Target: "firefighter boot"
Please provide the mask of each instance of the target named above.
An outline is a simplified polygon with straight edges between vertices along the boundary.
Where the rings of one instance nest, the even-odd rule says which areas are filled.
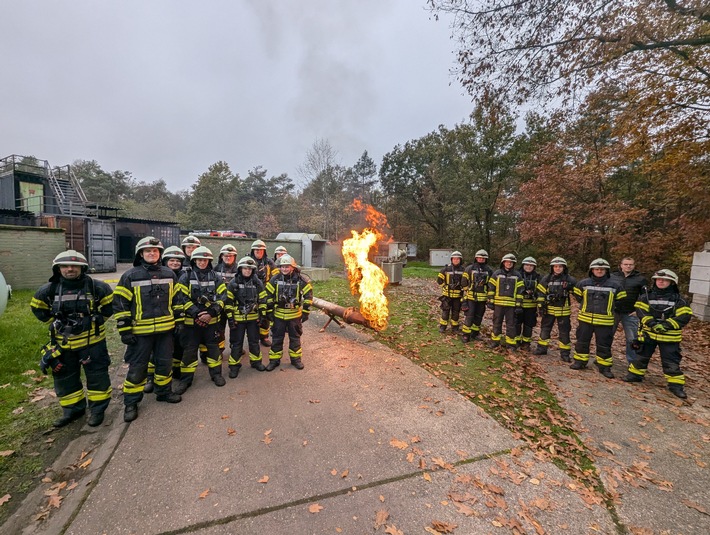
[[[488,343],[488,347],[492,349],[498,348],[500,346],[500,342],[496,340],[493,340]]]
[[[687,399],[687,394],[685,393],[683,385],[679,384],[671,383],[672,384],[668,384],[668,388],[671,393],[681,399]]]
[[[150,373],[147,377],[146,384],[144,385],[143,392],[149,394],[154,392],[155,385],[154,384],[154,376]]]
[[[173,389],[173,393],[180,395],[184,394],[191,385],[192,383],[192,377],[188,378],[183,378],[179,381],[177,381]]]
[[[54,421],[52,425],[57,428],[63,427],[76,420],[82,417],[85,413],[85,409],[74,410],[70,407],[64,407],[63,410],[63,414],[61,417]]]
[[[626,376],[622,379],[625,382],[634,383],[638,382],[639,383],[643,381],[643,380],[642,376],[629,372],[628,372]]]
[[[451,327],[451,331],[453,334],[457,334],[459,331],[459,327],[458,325],[454,325]]]
[[[214,367],[209,369],[210,376],[215,385],[219,387],[223,386],[227,383],[222,375],[220,367]]]
[[[445,325],[440,325],[439,328],[439,332],[443,334],[444,333],[445,333],[447,326]]]
[[[237,378],[239,374],[241,368],[241,364],[237,364],[239,365],[229,365],[229,378]]]
[[[518,347],[520,351],[530,351],[531,346],[531,342],[521,341]]]
[[[104,420],[104,412],[102,411],[100,412],[95,412],[97,413],[92,412],[89,417],[87,422],[90,427],[96,427],[102,424]]]
[[[137,404],[131,404],[125,406],[124,413],[124,422],[128,423],[134,421],[138,416],[138,411]]]
[[[547,347],[542,345],[538,344],[534,350],[532,355],[536,355],[540,356],[543,355],[547,355],[548,351]]]
[[[156,401],[162,402],[173,403],[178,403],[182,401],[181,395],[173,392],[167,392],[169,393],[161,394],[156,396]]]
[[[263,364],[261,360],[257,360],[259,361],[252,361],[250,365],[252,365],[250,366],[260,372],[266,370],[266,368]]]
[[[469,343],[471,338],[469,334],[462,334],[461,339],[462,342],[465,343]]]
[[[600,374],[607,378],[611,379],[615,378],[611,370],[611,366],[607,366],[597,365],[598,370]]]
[[[278,367],[280,366],[280,359],[270,359],[269,363],[264,370],[268,371],[272,371]]]
[[[568,350],[560,350],[560,358],[565,362],[571,362],[570,351]]]
[[[300,370],[304,369],[304,366],[300,357],[298,358],[293,358],[291,359],[291,363],[296,369]]]
[[[570,364],[570,369],[577,370],[581,370],[586,368],[587,366],[587,362],[575,359],[571,365]]]

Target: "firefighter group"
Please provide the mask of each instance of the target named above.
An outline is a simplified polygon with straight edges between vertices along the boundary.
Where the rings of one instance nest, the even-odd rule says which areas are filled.
[[[123,383],[124,422],[138,418],[138,407],[145,394],[154,394],[158,402],[178,403],[193,383],[200,359],[205,364],[212,382],[218,387],[225,386],[222,360],[228,326],[230,347],[227,369],[229,378],[237,379],[245,356],[256,371],[272,371],[280,367],[287,335],[290,363],[296,370],[303,370],[301,337],[313,300],[312,284],[283,246],[276,248],[273,260],[268,257],[264,241],[253,241],[249,254],[238,260],[237,249],[228,243],[221,248],[215,267],[213,253],[195,236],[187,236],[179,246],[164,247],[158,238],[148,236],[137,242],[133,266],[122,275],[115,289],[87,275],[88,262],[82,254],[71,249],[55,256],[50,280],[35,293],[30,305],[35,316],[49,326],[49,341],[41,350],[40,368],[45,375],[51,370],[62,413],[53,425],[60,428],[88,414],[89,426],[101,425],[112,391],[109,373],[110,359],[106,342],[106,320],[113,316],[125,350],[124,359],[129,368]],[[628,370],[624,382],[642,382],[652,356],[658,347],[669,391],[680,398],[686,399],[681,361],[681,331],[693,313],[678,291],[678,276],[668,268],[654,272],[650,286],[628,257],[621,260],[619,271],[612,273],[610,264],[602,258],[592,260],[587,277],[578,281],[569,274],[566,259],[558,257],[551,259],[549,273],[540,276],[535,258],[526,257],[519,272],[515,255],[506,253],[496,271],[489,267],[487,251],[478,250],[472,263],[464,267],[462,253],[455,251],[436,279],[442,288],[439,331],[460,333],[464,345],[479,337],[486,309],[493,311],[490,347],[532,351],[534,355],[547,355],[553,327],[557,324],[559,356],[575,370],[586,368],[591,357],[602,376],[613,379],[611,345],[619,323],[626,333]],[[571,298],[579,302],[574,353],[571,344]],[[539,340],[534,348],[530,346],[539,315],[541,319]],[[262,362],[261,345],[269,348],[267,366]],[[595,355],[589,349],[594,336]]]
[[[238,377],[244,356],[243,345],[246,337],[250,367],[260,371],[272,371],[280,366],[287,335],[290,363],[297,370],[303,370],[301,341],[302,323],[308,320],[312,301],[312,287],[310,281],[284,247],[276,247],[274,259],[267,257],[265,243],[259,239],[252,243],[250,253],[237,261],[237,249],[229,244],[222,247],[215,267],[213,253],[194,236],[188,236],[177,246],[165,248],[158,238],[148,236],[137,242],[133,266],[122,275],[115,289],[87,275],[88,263],[84,255],[74,250],[65,251],[54,258],[50,280],[35,293],[30,306],[36,317],[49,325],[50,340],[41,350],[40,368],[45,375],[50,369],[63,414],[52,425],[62,427],[88,414],[87,425],[96,426],[102,424],[112,391],[109,373],[110,359],[106,342],[106,320],[113,315],[122,342],[126,347],[124,358],[128,369],[123,385],[124,421],[129,423],[138,417],[138,406],[146,393],[154,393],[157,401],[178,404],[193,382],[200,359],[206,364],[211,381],[218,387],[225,386],[222,361],[228,326],[230,347],[227,375],[234,380]],[[262,363],[260,344],[269,348],[268,365]],[[83,367],[86,384],[86,392],[80,375]]]
[[[490,347],[514,351],[531,350],[534,355],[547,355],[553,326],[557,323],[559,356],[574,370],[584,370],[592,357],[600,374],[612,380],[612,341],[620,323],[626,338],[627,372],[623,380],[630,383],[642,382],[652,355],[659,349],[662,368],[670,392],[681,399],[687,398],[684,388],[685,378],[681,368],[681,330],[690,320],[693,312],[679,292],[677,275],[667,268],[655,271],[650,285],[636,269],[634,259],[627,257],[621,260],[618,271],[612,272],[609,262],[601,257],[590,262],[587,277],[578,281],[570,275],[565,258],[555,257],[550,262],[549,273],[542,275],[537,270],[537,261],[532,257],[523,258],[521,271],[516,269],[517,259],[513,253],[502,256],[499,268],[495,270],[488,266],[488,252],[479,249],[472,264],[464,266],[462,254],[458,251],[452,252],[449,263],[438,273],[437,282],[442,287],[439,331],[444,334],[449,326],[452,332],[459,333],[464,344],[480,337],[482,320],[487,309],[493,311]],[[575,346],[572,354],[571,333],[572,297],[579,303]],[[540,333],[536,346],[532,348],[532,334],[540,316]],[[595,338],[595,355],[590,350],[592,338]]]

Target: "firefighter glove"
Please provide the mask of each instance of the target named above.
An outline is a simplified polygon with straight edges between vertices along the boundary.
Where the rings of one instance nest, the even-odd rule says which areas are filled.
[[[133,345],[137,343],[137,339],[136,336],[131,333],[124,333],[126,334],[121,334],[121,342],[126,345]]]
[[[49,344],[42,348],[42,354],[39,366],[43,374],[47,375],[49,369],[52,369],[53,374],[60,372],[63,367],[63,363],[59,358],[60,353],[57,347]]]
[[[668,330],[666,326],[662,323],[656,323],[652,328],[653,332],[658,333],[664,333]]]
[[[463,300],[462,302],[461,309],[463,312],[467,312],[469,309],[469,301],[467,300]]]

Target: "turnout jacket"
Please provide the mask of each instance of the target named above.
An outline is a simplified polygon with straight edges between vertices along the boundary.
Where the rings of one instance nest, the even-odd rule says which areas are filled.
[[[552,273],[544,276],[537,285],[538,297],[538,301],[546,314],[558,317],[571,316],[571,296],[577,283],[576,279],[567,273],[563,273],[559,275]]]
[[[473,262],[466,267],[462,279],[462,287],[464,294],[464,299],[471,301],[484,302],[487,300],[488,284],[489,279],[494,271],[486,264],[481,264],[477,262]]]
[[[442,288],[442,296],[453,298],[461,298],[463,294],[462,287],[462,282],[464,271],[463,265],[455,266],[452,264],[448,264],[438,273],[437,282]]]
[[[234,279],[238,272],[236,259],[231,266],[227,266],[222,262],[220,261],[215,269],[215,271],[225,285],[227,285]]]
[[[273,312],[274,317],[285,320],[289,320],[301,317],[302,314],[309,315],[313,297],[312,286],[309,278],[294,269],[290,275],[284,275],[280,272],[273,276],[266,285],[267,305],[269,312]]]
[[[148,264],[141,260],[139,265],[128,270],[121,277],[114,291],[113,306],[119,334],[148,335],[170,331],[180,319],[176,296],[176,278],[174,273],[170,268],[157,264]]]
[[[180,277],[178,283],[178,300],[186,326],[194,326],[196,317],[202,312],[209,312],[210,316],[209,326],[218,322],[220,314],[224,309],[226,298],[226,286],[211,267],[201,270],[193,266],[191,270],[183,273]]]
[[[659,342],[680,342],[682,338],[681,329],[691,320],[692,310],[678,292],[676,285],[672,284],[668,288],[661,290],[654,285],[648,292],[642,292],[635,304],[635,309],[641,325],[641,339],[646,337]],[[651,329],[658,324],[662,324],[666,328],[666,332],[656,332]]]
[[[520,272],[522,276],[523,283],[522,294],[523,299],[522,304],[523,308],[535,308],[539,305],[538,298],[539,297],[537,289],[540,279],[540,274],[535,270],[530,273],[523,271]]]
[[[649,286],[646,278],[639,272],[635,270],[627,277],[623,272],[619,270],[611,274],[611,278],[619,283],[626,292],[626,297],[622,299],[618,299],[615,305],[615,312],[622,314],[629,314],[634,312],[636,302],[643,288]]]
[[[488,292],[487,297],[489,302],[499,306],[512,307],[521,307],[522,305],[524,284],[520,272],[514,269],[507,271],[502,267],[493,272],[488,282]]]
[[[32,298],[30,305],[33,314],[41,321],[49,325],[51,343],[70,351],[81,349],[105,340],[105,319],[113,314],[113,294],[109,285],[101,281],[96,281],[86,275],[81,275],[77,280],[69,280],[61,277],[40,287]]]
[[[593,325],[608,326],[613,326],[614,322],[613,312],[616,301],[625,297],[626,292],[617,281],[611,279],[609,275],[599,278],[589,277],[578,282],[574,289],[574,295],[580,304],[580,308],[578,316],[579,321]]]
[[[245,322],[254,320],[258,320],[260,315],[265,317],[267,308],[267,295],[264,284],[261,281],[254,273],[248,278],[243,277],[242,273],[238,273],[226,287],[226,301],[225,305],[227,316],[237,322]]]

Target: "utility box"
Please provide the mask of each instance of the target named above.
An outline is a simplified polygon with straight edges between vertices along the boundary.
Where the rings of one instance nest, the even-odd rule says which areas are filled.
[[[450,259],[453,249],[429,249],[429,262],[430,266],[435,267],[442,267],[450,263]]]
[[[710,242],[705,242],[704,252],[698,252],[694,253],[689,290],[693,295],[691,306],[694,315],[699,319],[703,321],[710,321]]]
[[[403,274],[403,262],[382,262],[382,269],[387,276],[389,281],[389,285],[397,285],[402,282]]]

